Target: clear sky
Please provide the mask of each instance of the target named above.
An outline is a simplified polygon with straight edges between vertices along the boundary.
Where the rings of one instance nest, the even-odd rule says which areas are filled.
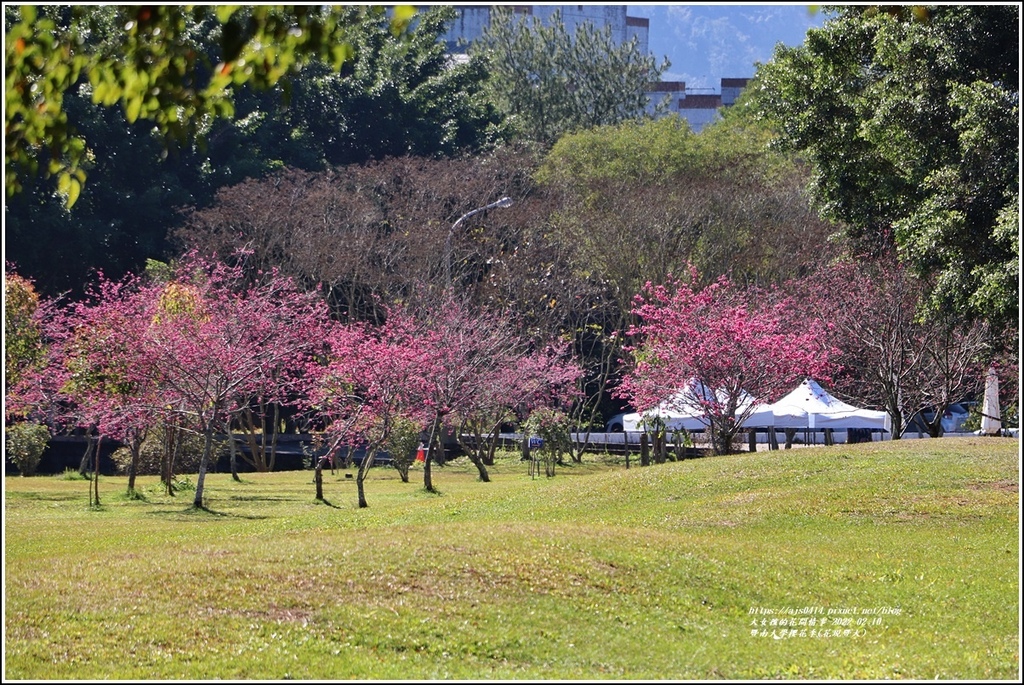
[[[721,78],[754,76],[755,62],[768,62],[778,41],[791,46],[801,45],[808,29],[822,26],[827,18],[822,12],[812,13],[808,4],[763,3],[759,4],[685,4],[627,5],[629,16],[650,18],[649,49],[658,62],[667,56],[672,65],[662,78],[667,81],[685,81],[688,89],[706,88],[718,93]]]

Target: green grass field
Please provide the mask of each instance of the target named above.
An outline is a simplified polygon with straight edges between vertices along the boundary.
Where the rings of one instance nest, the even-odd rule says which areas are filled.
[[[48,477],[5,478],[5,679],[803,679],[1017,679],[1020,674],[1019,440],[950,438],[750,453],[630,469],[601,460],[559,468],[555,478],[530,479],[526,465],[510,456],[492,469],[493,483],[481,484],[465,459],[434,471],[440,495],[425,493],[419,480],[403,485],[393,470],[374,469],[367,484],[368,510],[355,507],[355,484],[341,473],[325,476],[326,503],[315,502],[311,471],[245,475],[241,484],[219,473],[207,478],[208,511],[192,510],[190,491],[173,498],[161,494],[155,478],[141,479],[144,500],[127,500],[122,478],[101,478],[102,508],[88,508],[88,482]]]

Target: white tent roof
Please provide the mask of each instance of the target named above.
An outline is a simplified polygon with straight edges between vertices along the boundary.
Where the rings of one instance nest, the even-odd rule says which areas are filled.
[[[775,424],[774,414],[771,405],[756,402],[749,416],[742,423],[743,427],[752,428],[773,427]],[[744,393],[745,397],[740,406],[741,410],[746,408],[750,403],[754,402],[754,398],[748,394]]]
[[[644,431],[647,427],[644,422],[646,417],[659,416],[664,420],[668,431],[684,429],[688,431],[703,430],[707,428],[707,423],[703,416],[688,414],[672,411],[659,407],[659,411],[641,414],[636,412],[623,415],[623,431]]]
[[[812,379],[805,379],[797,388],[770,406],[774,419],[775,428],[844,429],[866,428],[880,430],[885,429],[886,417],[885,412],[858,408],[833,397]]]
[[[647,412],[626,414],[623,418],[623,431],[641,431],[645,429],[644,417],[658,416],[664,420],[669,431],[683,429],[690,431],[707,429],[708,421],[700,410],[698,399],[710,397],[712,393],[702,382],[693,379],[686,386],[669,400],[661,403],[656,409]],[[759,403],[754,406],[751,415],[741,424],[748,427],[769,427],[774,425],[774,415],[769,405]],[[745,391],[739,405],[742,412],[755,400]],[[721,400],[723,394],[720,390],[716,395]]]
[[[687,384],[685,388],[679,391],[668,400],[662,402],[655,409],[628,414],[623,417],[623,431],[642,431],[646,429],[645,420],[658,416],[665,422],[668,431],[684,429],[689,431],[707,429],[708,423],[698,408],[698,399],[712,396],[707,386],[692,378]]]

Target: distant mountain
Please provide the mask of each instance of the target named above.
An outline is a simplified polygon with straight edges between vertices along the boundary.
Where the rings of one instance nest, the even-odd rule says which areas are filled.
[[[823,12],[812,13],[809,5],[779,4],[739,5],[627,5],[629,16],[650,19],[649,50],[659,62],[667,56],[672,65],[662,79],[669,81],[684,81],[689,90],[706,88],[718,93],[721,78],[754,76],[755,62],[769,62],[777,43],[795,46],[802,44],[807,30],[824,25],[827,16]]]

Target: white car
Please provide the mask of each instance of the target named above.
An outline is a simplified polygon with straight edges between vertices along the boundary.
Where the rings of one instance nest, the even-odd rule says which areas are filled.
[[[606,432],[612,433],[613,432],[623,432],[624,428],[623,429],[624,418],[628,412],[624,412],[615,415],[609,419],[606,425]]]

